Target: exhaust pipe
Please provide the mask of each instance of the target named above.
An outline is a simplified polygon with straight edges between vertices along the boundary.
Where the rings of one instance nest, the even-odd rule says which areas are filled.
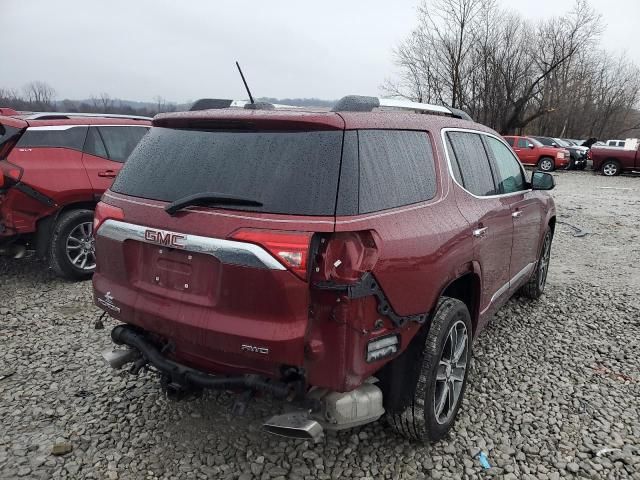
[[[140,352],[134,349],[122,349],[118,350],[109,350],[102,352],[102,356],[109,364],[112,368],[117,369],[122,368],[125,364],[130,363],[136,360],[140,357]]]
[[[317,421],[310,419],[306,412],[294,412],[273,416],[263,424],[263,428],[269,433],[289,438],[307,440],[311,440],[317,443],[323,436],[323,428]]]

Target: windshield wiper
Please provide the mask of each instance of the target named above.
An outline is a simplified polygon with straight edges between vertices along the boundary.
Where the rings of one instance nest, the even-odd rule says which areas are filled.
[[[249,206],[259,207],[264,205],[262,203],[251,199],[242,198],[218,193],[206,192],[202,192],[183,197],[171,203],[165,207],[165,211],[170,215],[174,215],[178,211],[188,206],[205,205],[226,205]]]

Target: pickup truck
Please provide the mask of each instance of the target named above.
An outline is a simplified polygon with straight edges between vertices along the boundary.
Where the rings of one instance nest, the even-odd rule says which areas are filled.
[[[618,147],[598,146],[594,145],[589,152],[589,157],[593,163],[593,169],[595,172],[599,171],[606,176],[614,176],[624,172],[640,171],[640,157],[638,151],[640,147],[633,149],[623,149]]]

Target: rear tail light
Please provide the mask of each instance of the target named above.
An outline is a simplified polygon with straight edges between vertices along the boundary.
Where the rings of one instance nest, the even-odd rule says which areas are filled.
[[[105,220],[110,219],[120,220],[124,219],[124,211],[120,208],[103,202],[99,202],[96,207],[94,213],[93,229],[94,235],[96,234],[98,229],[102,224]]]
[[[357,282],[365,273],[373,269],[379,257],[379,251],[372,231],[359,231],[355,232],[344,232],[336,233],[324,239],[316,259],[313,277],[314,281],[329,282],[340,284],[348,284]]]
[[[14,185],[19,182],[23,174],[23,169],[19,166],[13,164],[5,160],[0,161],[0,189],[5,189],[10,187]]]
[[[267,250],[290,270],[303,280],[307,281],[307,275],[309,259],[309,252],[310,244],[313,233],[309,232],[293,232],[277,231],[254,229],[240,229],[231,236],[231,238],[256,244],[261,246]]]

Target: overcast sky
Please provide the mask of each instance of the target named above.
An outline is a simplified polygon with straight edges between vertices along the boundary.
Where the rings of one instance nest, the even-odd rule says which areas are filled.
[[[56,89],[58,98],[82,99],[107,91],[114,98],[149,101],[158,95],[172,101],[182,102],[203,97],[246,98],[234,64],[239,59],[255,96],[338,98],[346,94],[378,95],[384,79],[394,74],[392,49],[415,27],[417,0],[325,0],[314,2],[303,1],[191,0],[2,0],[0,34],[0,87],[19,88],[30,80],[44,80]],[[616,52],[625,51],[640,65],[640,43],[637,38],[640,21],[640,0],[591,0],[591,4],[601,13],[607,27],[602,39],[604,47]],[[574,0],[503,0],[502,4],[533,18],[561,14],[571,8]]]

